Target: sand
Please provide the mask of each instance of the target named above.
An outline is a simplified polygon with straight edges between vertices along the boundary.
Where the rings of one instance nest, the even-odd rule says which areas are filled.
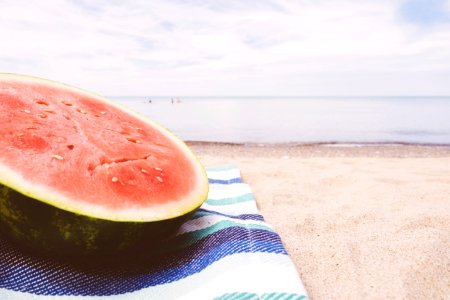
[[[280,235],[311,298],[316,299],[450,299],[450,147],[399,145],[244,145],[197,143],[189,143],[205,166],[235,163],[240,168],[244,181],[250,184],[257,200],[258,207],[268,223],[272,225]]]

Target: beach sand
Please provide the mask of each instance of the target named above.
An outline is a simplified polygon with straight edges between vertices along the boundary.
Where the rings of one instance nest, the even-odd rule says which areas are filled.
[[[205,166],[219,165],[233,163],[239,167],[244,181],[249,183],[255,195],[260,212],[279,234],[298,271],[311,299],[450,299],[450,147],[402,145],[244,145],[202,143],[188,143]]]

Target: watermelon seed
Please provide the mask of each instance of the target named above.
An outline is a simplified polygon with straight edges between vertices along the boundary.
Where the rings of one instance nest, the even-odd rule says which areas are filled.
[[[54,114],[56,113],[52,110],[48,109],[44,109],[43,111],[49,113]]]
[[[63,104],[67,106],[72,106],[73,104],[69,102],[63,101],[62,102]]]
[[[28,114],[32,113],[31,112],[30,110],[24,110],[22,111]]]
[[[77,111],[83,114],[86,114],[86,111],[83,110],[78,108]]]
[[[63,157],[59,155],[55,154],[53,154],[52,157],[53,158],[60,160],[63,160]]]
[[[45,114],[39,114],[37,115],[41,118],[47,118],[47,115]]]
[[[42,100],[40,100],[36,101],[37,104],[46,105],[46,106],[50,105],[46,102]]]
[[[131,142],[139,144],[142,143],[141,141],[131,137],[128,137],[127,140]]]
[[[153,168],[157,171],[162,171],[162,169],[158,167]]]
[[[92,173],[94,171],[95,167],[95,165],[91,163],[89,163],[88,166],[88,171]]]
[[[73,150],[74,149],[74,145],[73,144],[69,144],[68,146],[67,144],[67,148],[70,150]]]
[[[116,176],[112,177],[111,181],[112,179],[112,182],[117,182],[119,180],[118,177],[114,177]]]
[[[160,182],[163,182],[163,179],[161,177],[157,176],[156,175],[156,179]]]
[[[105,115],[107,113],[105,111],[101,111],[100,114]]]
[[[129,185],[136,185],[137,184],[135,180],[130,180],[126,183]],[[125,184],[121,182],[123,186],[124,184],[125,186]]]
[[[147,174],[148,174],[148,171],[144,169],[141,169],[141,172]]]

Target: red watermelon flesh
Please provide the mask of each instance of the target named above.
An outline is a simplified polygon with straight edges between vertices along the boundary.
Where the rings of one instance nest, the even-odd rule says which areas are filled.
[[[118,104],[91,93],[53,82],[24,76],[0,75],[0,182],[5,185],[23,194],[62,209],[80,214],[103,219],[119,221],[153,221],[173,218],[193,210],[205,200],[208,188],[204,170],[187,146],[164,128],[142,116]]]

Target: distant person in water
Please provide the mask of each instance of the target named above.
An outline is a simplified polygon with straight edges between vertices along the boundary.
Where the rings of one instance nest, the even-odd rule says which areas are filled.
[[[175,99],[171,98],[171,103],[174,104],[174,100]]]

